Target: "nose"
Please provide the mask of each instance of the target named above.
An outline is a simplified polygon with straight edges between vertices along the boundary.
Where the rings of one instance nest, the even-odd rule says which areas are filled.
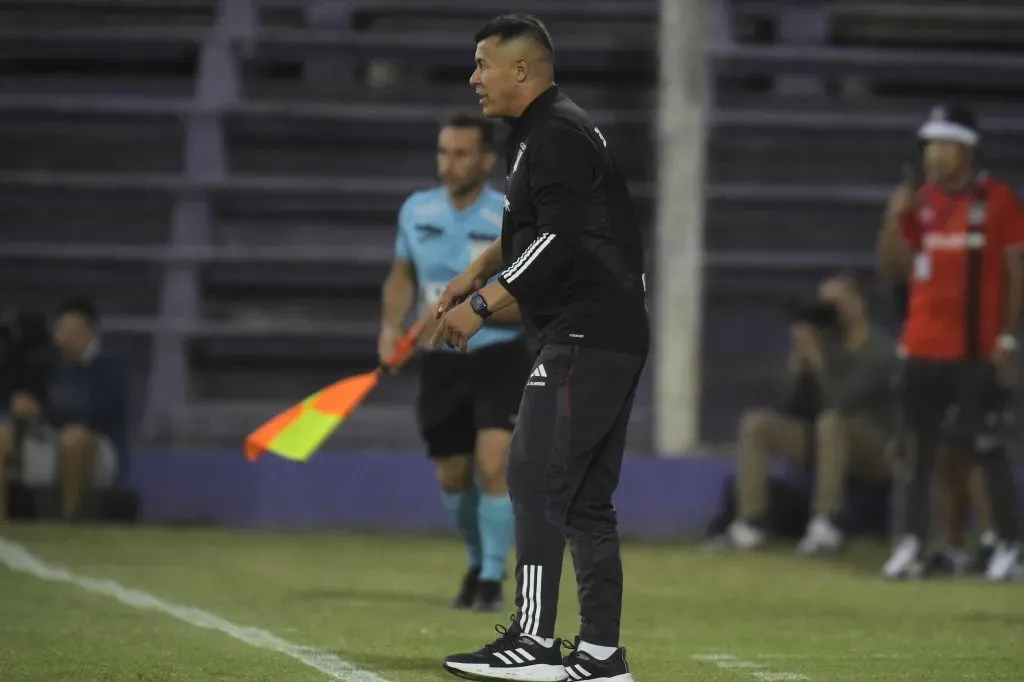
[[[479,67],[473,71],[469,80],[469,85],[475,88],[479,83]]]

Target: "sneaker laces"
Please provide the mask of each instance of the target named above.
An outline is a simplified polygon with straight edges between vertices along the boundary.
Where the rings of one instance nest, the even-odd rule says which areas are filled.
[[[510,648],[520,639],[521,633],[515,623],[515,615],[513,614],[510,620],[510,625],[507,627],[501,624],[495,624],[495,631],[499,633],[499,637],[492,642],[482,647],[481,651],[489,653],[500,651]]]

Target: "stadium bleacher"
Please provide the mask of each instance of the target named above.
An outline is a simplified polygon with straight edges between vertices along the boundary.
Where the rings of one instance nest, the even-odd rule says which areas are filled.
[[[0,296],[46,307],[71,291],[93,294],[108,314],[107,335],[130,359],[143,402],[142,437],[151,441],[235,443],[261,420],[340,375],[373,366],[379,285],[391,257],[395,213],[406,193],[431,184],[436,121],[448,111],[474,106],[468,85],[472,28],[506,5],[470,0],[270,0],[219,4],[213,0],[0,0],[0,224]],[[708,442],[730,441],[740,407],[773,397],[772,377],[787,342],[780,303],[810,291],[817,279],[834,267],[868,268],[882,203],[915,148],[912,131],[934,101],[953,94],[979,106],[985,131],[984,165],[1024,186],[1024,173],[1012,162],[1024,152],[1024,59],[1010,52],[1024,32],[1024,9],[1014,2],[906,2],[766,3],[736,0],[714,3],[707,64],[715,73],[707,196],[703,432]],[[642,226],[652,228],[655,205],[658,5],[652,0],[523,0],[516,8],[544,17],[556,38],[558,80],[575,99],[592,110],[630,176]],[[408,374],[388,383],[339,437],[353,447],[410,447],[418,443],[410,405],[415,383]],[[644,389],[636,411],[630,447],[650,448],[650,396]]]

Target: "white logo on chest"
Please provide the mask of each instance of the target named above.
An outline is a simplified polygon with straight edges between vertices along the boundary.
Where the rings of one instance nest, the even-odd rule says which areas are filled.
[[[922,246],[927,251],[959,251],[984,248],[986,242],[986,235],[982,233],[963,233],[945,234],[931,231],[922,238]]]
[[[523,143],[520,143],[519,149],[515,158],[512,169],[512,175],[516,172],[517,168],[522,156],[526,149],[526,145],[524,141]]]

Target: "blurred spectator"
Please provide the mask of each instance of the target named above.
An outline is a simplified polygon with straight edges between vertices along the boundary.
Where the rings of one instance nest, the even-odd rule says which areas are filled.
[[[52,359],[46,373],[45,396],[16,390],[11,397],[11,419],[0,424],[0,472],[4,472],[1,489],[6,487],[6,470],[11,466],[15,452],[19,455],[19,478],[23,485],[37,487],[59,486],[61,493],[61,512],[65,519],[75,518],[81,511],[83,498],[91,487],[113,486],[127,449],[127,389],[122,367],[118,359],[101,347],[95,306],[86,299],[72,299],[61,305],[54,323],[53,340],[58,352]],[[6,502],[0,498],[0,510],[6,512]]]
[[[995,549],[998,538],[992,518],[984,478],[972,452],[952,445],[948,439],[940,445],[937,456],[939,466],[937,470],[940,518],[945,545],[929,558],[925,567],[925,573],[930,575],[972,573],[984,573]],[[981,530],[977,552],[972,560],[966,548],[966,526],[969,512],[973,512],[977,525]],[[909,296],[909,286],[900,282],[895,288],[896,305],[901,325],[905,321]],[[949,409],[945,420],[947,429],[954,420],[955,409]]]
[[[760,408],[747,412],[741,419],[736,483],[737,517],[727,530],[729,544],[745,550],[762,545],[766,538],[764,519],[770,455],[778,455],[802,462],[812,458],[815,475],[811,520],[797,550],[804,554],[826,553],[838,549],[844,538],[837,519],[842,509],[848,473],[883,480],[890,476],[885,449],[893,428],[893,382],[898,366],[895,342],[868,320],[866,299],[853,276],[841,275],[825,281],[819,291],[820,304],[797,311],[792,328],[793,345],[787,368],[794,390],[792,403],[804,403],[803,408],[788,410],[789,414]],[[807,395],[820,392],[822,410],[807,421]]]
[[[879,242],[879,268],[894,282],[907,282],[911,293],[902,338],[906,359],[902,383],[902,406],[906,429],[901,452],[907,461],[902,535],[882,572],[887,579],[914,577],[922,574],[931,512],[929,495],[934,464],[940,442],[947,439],[953,449],[973,452],[981,462],[1000,544],[987,567],[988,579],[1003,580],[1016,574],[1020,550],[1016,483],[1006,450],[1010,393],[1016,381],[1016,336],[1024,303],[1024,213],[1011,187],[975,170],[973,150],[981,139],[973,112],[958,106],[937,106],[917,133],[924,146],[925,183],[919,186],[915,178],[906,178],[891,196]]]

